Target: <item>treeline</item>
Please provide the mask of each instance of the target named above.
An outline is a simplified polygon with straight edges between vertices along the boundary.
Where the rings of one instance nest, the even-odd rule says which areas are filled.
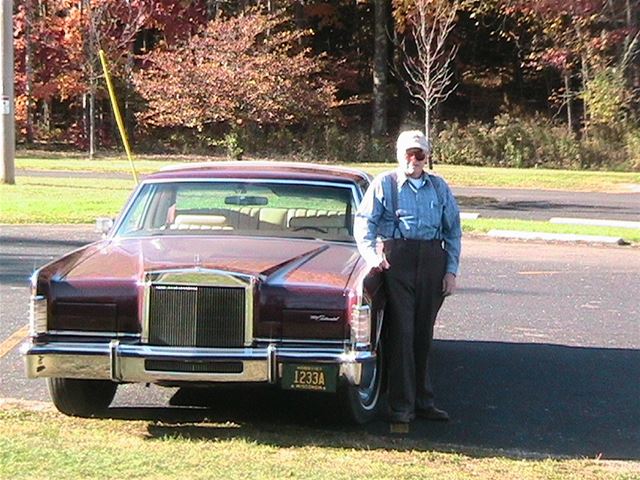
[[[17,128],[21,144],[60,148],[85,148],[93,156],[98,150],[116,148],[118,141],[97,51],[104,50],[110,63],[129,134],[137,151],[207,153],[224,151],[236,158],[244,154],[293,154],[300,158],[352,161],[393,161],[393,139],[400,128],[423,127],[434,141],[437,162],[532,167],[640,169],[640,3],[635,0],[352,0],[190,0],[19,0],[15,2],[14,29]]]

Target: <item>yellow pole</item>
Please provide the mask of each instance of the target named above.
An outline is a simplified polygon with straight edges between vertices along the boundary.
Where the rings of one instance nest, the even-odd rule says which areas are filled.
[[[103,50],[99,50],[99,56],[103,69],[112,106],[120,134],[131,168],[135,182],[138,183],[138,177],[134,165],[132,155],[124,125],[113,86],[111,80],[108,68],[106,57]]]

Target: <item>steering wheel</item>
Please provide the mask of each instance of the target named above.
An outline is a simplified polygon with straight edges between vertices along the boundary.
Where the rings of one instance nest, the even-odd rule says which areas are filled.
[[[317,232],[325,234],[328,233],[327,231],[322,229],[318,227],[312,226],[302,226],[294,229],[295,233],[296,232],[304,230],[310,230],[317,231]]]

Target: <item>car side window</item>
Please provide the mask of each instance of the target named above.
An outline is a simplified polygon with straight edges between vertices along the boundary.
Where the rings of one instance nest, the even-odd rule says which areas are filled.
[[[145,185],[135,199],[135,201],[127,213],[119,229],[120,234],[128,234],[139,231],[143,228],[144,214],[145,209],[147,206],[152,194],[153,187],[150,185]]]

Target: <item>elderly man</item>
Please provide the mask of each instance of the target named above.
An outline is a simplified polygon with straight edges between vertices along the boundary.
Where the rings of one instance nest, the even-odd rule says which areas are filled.
[[[388,355],[388,398],[390,422],[407,424],[417,416],[436,421],[446,421],[450,418],[446,412],[435,407],[433,393],[428,373],[428,361],[436,317],[445,297],[455,291],[461,246],[461,230],[458,206],[447,183],[441,178],[425,171],[425,164],[431,152],[431,145],[423,134],[418,130],[401,132],[397,140],[398,169],[378,175],[366,193],[356,216],[354,232],[360,253],[371,268],[383,271],[387,301],[385,316],[386,340],[385,348]],[[382,239],[383,249],[378,248],[378,238]]]

